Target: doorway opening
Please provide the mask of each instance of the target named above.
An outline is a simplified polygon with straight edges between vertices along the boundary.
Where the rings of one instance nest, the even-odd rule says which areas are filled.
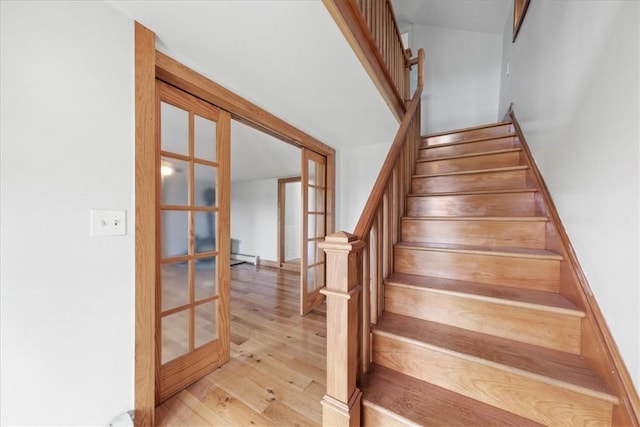
[[[278,263],[281,268],[300,272],[301,254],[301,250],[300,246],[302,225],[302,205],[301,198],[302,194],[301,179],[300,176],[278,179]]]
[[[135,109],[136,135],[135,158],[136,238],[135,261],[136,266],[135,313],[135,397],[136,425],[153,425],[155,408],[158,402],[155,390],[158,369],[161,359],[156,353],[155,346],[159,331],[156,298],[160,274],[159,263],[149,261],[159,259],[158,242],[158,226],[160,190],[155,178],[160,172],[160,151],[156,142],[159,123],[154,113],[157,100],[156,79],[185,92],[189,95],[214,106],[239,121],[309,152],[318,153],[324,160],[320,163],[306,163],[309,168],[321,164],[324,183],[318,186],[317,172],[303,171],[302,176],[307,188],[307,195],[303,197],[303,207],[307,201],[308,194],[321,190],[325,196],[324,209],[325,234],[333,233],[334,217],[335,150],[245,99],[235,94],[155,49],[155,33],[136,22],[135,27]],[[225,223],[218,217],[217,233],[218,251],[229,257],[230,235],[222,236],[222,230],[230,230],[229,222]],[[231,316],[228,310],[220,310],[217,318],[227,331]],[[203,206],[193,207],[186,210],[201,211],[213,211],[215,207]],[[318,281],[314,279],[313,286],[304,286],[300,282],[300,290],[315,291]],[[318,274],[318,263],[314,259],[313,270],[309,269],[308,274]],[[307,219],[320,213],[310,206]],[[218,182],[218,197],[226,197]],[[228,279],[219,282],[217,286],[229,286]],[[227,196],[231,185],[228,180],[224,186]],[[201,257],[210,257],[208,249]],[[302,261],[307,258],[303,248]],[[316,237],[309,237],[308,241],[315,241]],[[222,245],[228,247],[223,252]]]
[[[231,252],[234,259],[269,267],[281,268],[280,245],[280,180],[293,176],[301,176],[301,149],[289,143],[236,120],[232,120],[231,131]],[[298,191],[289,195],[290,212],[301,212],[301,190],[298,185]],[[299,252],[301,244],[299,231],[298,237],[292,235],[287,248]],[[301,214],[296,218],[288,216],[291,222],[301,225]]]

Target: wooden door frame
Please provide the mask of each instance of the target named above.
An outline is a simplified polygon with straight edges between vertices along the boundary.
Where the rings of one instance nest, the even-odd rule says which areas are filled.
[[[297,182],[301,182],[301,176],[295,176],[297,177],[279,178],[278,181],[278,259],[277,261],[280,268],[283,268],[287,260],[285,258],[285,221],[286,199],[286,184]]]
[[[268,112],[183,65],[155,50],[155,33],[137,22],[134,22],[135,73],[135,289],[135,426],[154,426],[155,396],[155,370],[156,366],[155,343],[156,329],[155,325],[156,241],[156,203],[158,195],[155,183],[156,167],[156,97],[155,82],[157,78],[218,107],[229,112],[233,118],[291,144],[311,150],[327,158],[327,234],[332,234],[335,224],[335,150]]]

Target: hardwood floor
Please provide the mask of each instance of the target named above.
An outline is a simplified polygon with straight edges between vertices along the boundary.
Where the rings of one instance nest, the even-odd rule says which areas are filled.
[[[220,426],[269,425],[312,426],[321,424],[321,400],[325,392],[326,366],[326,312],[324,306],[303,317],[298,315],[299,301],[299,273],[244,264],[231,267],[231,361],[171,398],[156,408],[156,426]]]

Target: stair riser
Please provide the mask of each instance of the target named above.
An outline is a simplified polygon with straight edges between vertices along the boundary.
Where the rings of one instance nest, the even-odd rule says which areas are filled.
[[[467,195],[416,196],[407,198],[407,216],[418,216],[534,216],[535,207],[533,191],[523,193],[514,193]]]
[[[399,419],[388,414],[374,406],[362,404],[362,426],[374,426],[397,427],[405,427],[414,426],[415,424],[404,422]]]
[[[513,148],[515,147],[515,137],[506,137],[504,138],[499,138],[467,143],[462,143],[454,145],[438,146],[427,148],[424,144],[419,153],[419,159],[433,159],[452,156],[498,150]]]
[[[433,347],[426,347],[374,333],[373,340],[373,362],[507,411],[546,425],[611,425],[612,403],[568,389],[559,384],[553,384],[487,363],[451,352],[445,352]]]
[[[433,193],[450,192],[473,191],[515,189],[526,188],[526,170],[514,170],[512,171],[487,172],[459,175],[438,176],[430,177],[417,177],[412,179],[412,193]]]
[[[454,158],[441,160],[421,161],[416,163],[416,175],[426,175],[451,172],[498,168],[516,166],[520,165],[520,153],[516,151],[510,152],[499,153],[468,157]]]
[[[545,234],[546,222],[542,221],[485,221],[463,220],[431,220],[408,218],[402,219],[401,234],[402,241],[409,242],[427,242],[482,246],[528,248],[545,249]]]
[[[423,141],[426,146],[431,146],[443,144],[460,141],[504,136],[509,134],[512,125],[508,124],[504,124],[480,129],[475,129],[425,138]]]
[[[425,289],[408,288],[387,284],[385,288],[385,311],[441,323],[460,328],[567,352],[580,355],[581,317],[533,309],[526,307],[505,305],[481,299],[469,298],[462,294],[445,294]]]
[[[394,252],[394,272],[421,275],[441,278],[468,281],[527,289],[554,292],[559,292],[560,260],[499,256],[481,254],[426,250],[402,247],[395,247]]]

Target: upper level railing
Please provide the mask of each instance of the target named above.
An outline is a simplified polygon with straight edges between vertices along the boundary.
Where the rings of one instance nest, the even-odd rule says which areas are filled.
[[[411,55],[404,47],[390,0],[323,0],[324,3],[384,98],[398,120],[402,120],[406,110],[406,102],[410,99],[409,86],[409,64]]]

